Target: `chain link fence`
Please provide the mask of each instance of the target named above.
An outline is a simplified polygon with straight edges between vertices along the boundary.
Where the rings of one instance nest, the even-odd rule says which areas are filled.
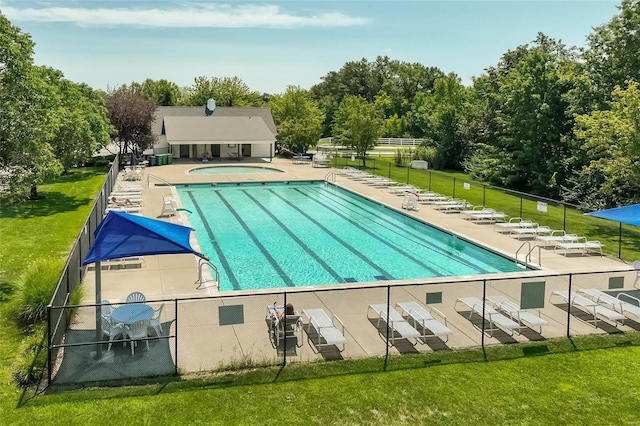
[[[488,278],[474,277],[462,281],[438,280],[431,282],[386,284],[380,283],[340,288],[289,289],[285,292],[269,292],[247,295],[221,295],[213,297],[190,299],[151,300],[143,304],[115,304],[49,307],[50,318],[65,318],[66,330],[49,348],[52,363],[51,376],[52,383],[79,383],[170,374],[220,371],[329,360],[386,357],[385,367],[393,369],[394,355],[424,354],[528,342],[541,342],[562,337],[640,331],[640,290],[636,289],[636,270],[567,274],[520,274]],[[136,323],[141,317],[125,318],[120,311],[138,311],[147,310],[141,329]],[[112,322],[96,332],[96,312],[110,316]]]

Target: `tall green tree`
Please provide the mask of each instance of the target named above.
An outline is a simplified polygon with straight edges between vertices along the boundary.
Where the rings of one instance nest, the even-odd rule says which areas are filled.
[[[616,15],[606,24],[596,27],[592,33],[587,37],[588,46],[584,53],[586,71],[592,83],[590,87],[593,92],[592,104],[601,103],[609,99],[614,87],[625,85],[625,81],[629,80],[640,81],[640,0],[623,0],[618,8],[621,12]]]
[[[55,99],[54,113],[52,114],[55,131],[50,141],[56,157],[62,165],[65,173],[71,168],[86,161],[92,157],[96,151],[108,145],[110,141],[110,134],[113,130],[108,118],[104,98],[88,86],[84,84],[77,84],[65,79],[60,71],[45,67],[40,67],[40,72],[51,88],[52,94]]]
[[[366,159],[367,151],[375,147],[383,126],[383,120],[381,112],[373,104],[358,96],[348,96],[344,98],[335,114],[334,135],[334,142],[355,149],[362,161],[363,166],[366,166]]]
[[[263,103],[262,94],[250,90],[249,86],[236,76],[232,77],[224,77],[220,78],[216,77],[209,78],[201,76],[194,79],[194,83],[188,92],[183,104],[195,106],[204,106],[209,99],[215,99],[217,106],[225,106],[229,107],[233,106],[246,107],[261,106]]]
[[[612,100],[601,110],[597,110],[590,113],[576,116],[576,129],[577,144],[591,161],[575,173],[563,194],[564,199],[590,209],[610,208],[640,202],[640,88],[637,82],[629,81],[626,90],[618,86],[613,91],[611,95]]]
[[[0,192],[22,199],[30,192],[30,198],[38,198],[37,186],[49,177],[59,174],[63,169],[55,156],[50,142],[55,132],[55,126],[53,122],[54,100],[49,86],[32,60],[34,44],[29,35],[22,32],[0,13],[0,62],[2,66],[0,76]]]
[[[269,104],[278,132],[277,140],[283,148],[298,153],[305,153],[311,145],[316,145],[321,135],[324,114],[312,99],[309,92],[297,86],[288,86],[284,95],[275,95],[270,99]]]

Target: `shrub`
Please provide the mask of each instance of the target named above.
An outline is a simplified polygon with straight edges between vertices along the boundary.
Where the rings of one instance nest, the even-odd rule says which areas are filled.
[[[420,146],[416,148],[414,158],[420,160],[422,160],[427,162],[430,168],[438,169],[439,167],[438,156],[436,148],[432,146]]]
[[[56,286],[60,278],[61,272],[64,266],[61,261],[48,259],[40,259],[31,264],[18,286],[13,309],[13,313],[16,320],[23,325],[31,325],[45,320],[46,316],[46,307],[50,302],[52,296]]]

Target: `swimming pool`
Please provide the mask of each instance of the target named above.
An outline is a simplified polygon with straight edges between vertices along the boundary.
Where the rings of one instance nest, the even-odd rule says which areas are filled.
[[[177,189],[185,208],[191,211],[189,219],[203,251],[220,270],[220,290],[243,290],[357,282],[365,282],[520,271],[511,260],[336,186],[322,182],[254,182],[250,183],[179,185]]]
[[[262,173],[282,173],[282,170],[277,169],[273,168],[254,166],[208,166],[206,167],[202,167],[189,170],[189,174],[196,175],[226,174],[239,174]]]

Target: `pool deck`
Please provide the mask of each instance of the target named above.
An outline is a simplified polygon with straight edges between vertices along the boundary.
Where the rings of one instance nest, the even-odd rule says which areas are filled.
[[[269,340],[265,321],[266,307],[276,302],[282,303],[282,290],[273,290],[262,296],[252,296],[245,292],[224,292],[225,295],[243,295],[242,300],[225,298],[179,303],[179,367],[186,372],[217,368],[224,361],[249,355],[253,359],[269,359],[280,354]],[[177,183],[322,180],[335,169],[313,167],[309,164],[293,164],[291,160],[275,159],[271,162],[258,159],[246,159],[239,163],[232,161],[215,161],[205,164],[189,161],[145,169],[144,180],[130,183],[143,185],[143,215],[158,218],[162,208],[162,196],[178,196],[172,186],[163,186],[163,182]],[[207,284],[197,289],[197,258],[192,255],[145,256],[145,263],[135,268],[101,270],[102,298],[114,303],[123,302],[130,292],[141,291],[150,300],[214,296],[219,294],[216,288]],[[387,295],[387,281],[372,283],[368,289],[354,289],[348,285],[330,286],[349,290],[297,293],[295,288],[288,298],[300,312],[305,308],[323,307],[328,314],[336,314],[345,324],[347,343],[344,352],[335,351],[327,357],[361,357],[384,354],[385,346],[381,336],[385,329],[368,310],[369,304],[385,302]],[[494,231],[494,225],[477,224],[461,219],[458,214],[440,212],[422,204],[419,211],[408,211],[400,209],[402,197],[348,178],[335,173],[336,184],[424,221],[512,257],[524,242]],[[446,343],[436,338],[421,339],[415,346],[402,338],[391,349],[391,353],[409,353],[427,350],[446,350],[480,345],[481,334],[478,330],[478,321],[469,320],[469,310],[452,303],[459,297],[482,297],[482,276],[459,278],[473,283],[454,285],[449,284],[458,278],[446,277],[428,281],[430,291],[441,291],[447,302],[437,305],[446,316],[453,334]],[[634,282],[635,276],[631,266],[615,258],[595,255],[564,256],[542,248],[540,270],[527,273],[531,278],[552,273],[618,271],[615,276],[625,276],[625,282]],[[259,173],[228,175],[191,175],[187,172],[194,167],[213,166],[217,164],[276,167],[285,173]],[[543,317],[550,323],[543,331],[544,338],[564,336],[566,332],[566,310],[559,304],[543,309]],[[244,321],[241,325],[219,326],[217,317],[218,306],[243,304]],[[393,289],[391,300],[398,302],[415,300],[424,302],[425,287],[417,285],[427,280],[411,280],[416,286]],[[298,345],[288,350],[295,359],[306,361],[321,357],[308,342],[306,327],[296,338]],[[510,335],[502,331],[486,338],[488,344],[505,343],[543,339],[538,333],[527,329],[526,333]],[[572,332],[579,334],[612,332],[613,327],[594,327],[582,321],[571,321]],[[519,288],[514,290],[513,281],[503,283],[495,282],[488,291],[498,292],[519,300]],[[86,303],[94,303],[94,271],[89,271],[84,279]],[[161,219],[189,226],[188,212],[182,211],[175,215]],[[564,288],[566,277],[555,281],[547,280],[547,292]],[[601,275],[593,284],[585,277],[584,285],[607,289]],[[633,330],[640,328],[640,324],[627,322],[618,329]],[[192,235],[192,245],[198,250],[197,239]],[[535,249],[533,264],[540,263]],[[143,345],[135,353],[144,353]]]

